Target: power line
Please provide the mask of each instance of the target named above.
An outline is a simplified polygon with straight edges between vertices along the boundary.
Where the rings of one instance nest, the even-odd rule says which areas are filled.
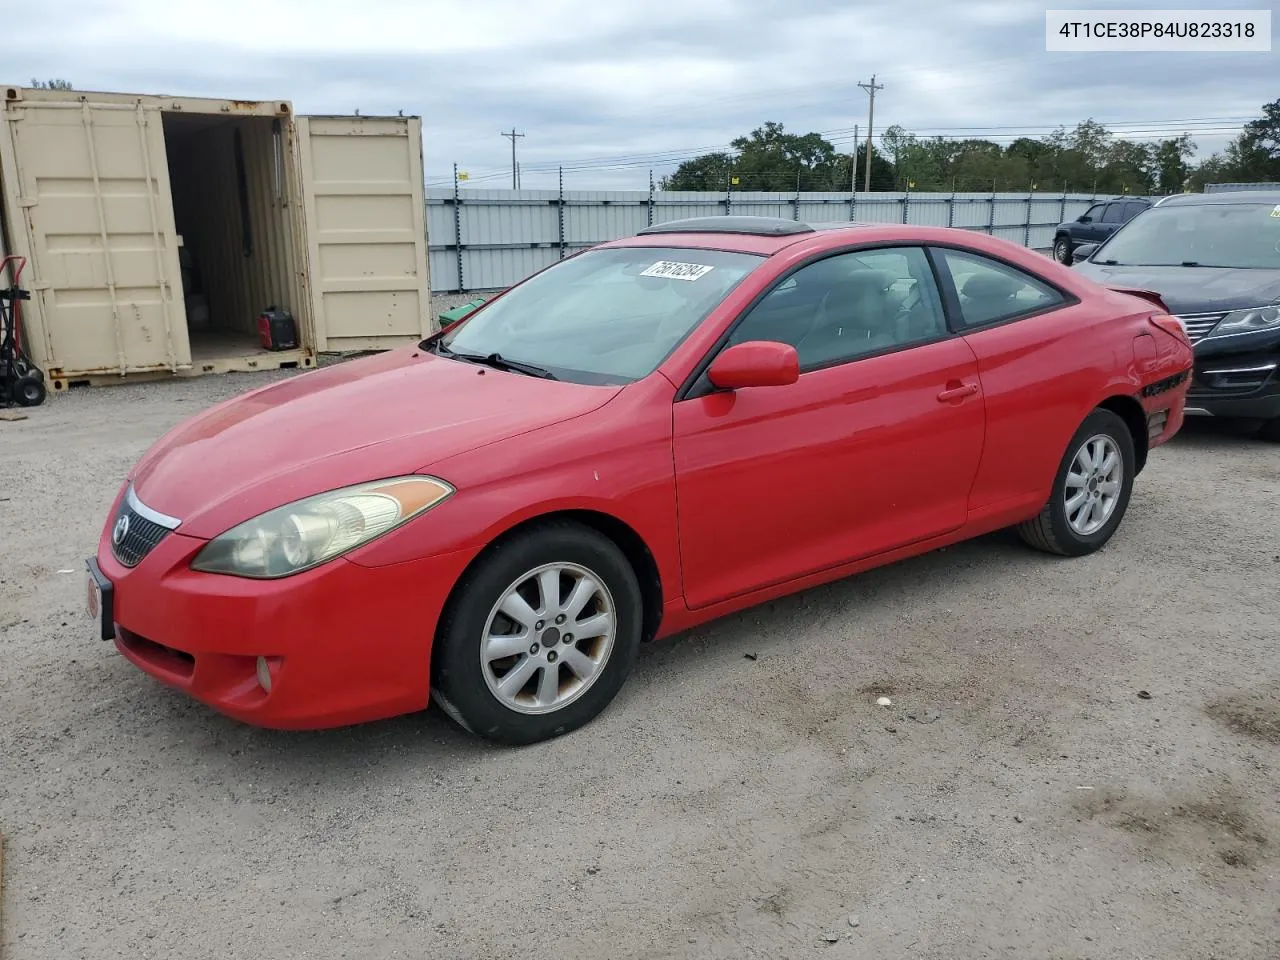
[[[581,170],[650,163],[655,165],[686,160],[712,153],[733,150],[732,145],[717,144],[659,152],[585,158],[566,164],[551,162],[522,164],[523,171],[550,172],[563,165],[566,170]],[[1224,125],[1236,123],[1238,118],[1198,118],[1189,120],[1129,121],[1100,124],[1111,132],[1126,134],[1145,133],[1158,136],[1166,134],[1197,133],[1207,134],[1237,132],[1237,127]],[[1069,134],[1065,124],[1055,126],[1035,125],[996,125],[981,127],[952,127],[918,128],[908,132],[917,136],[932,134],[948,139],[975,139],[1008,140],[1047,136],[1062,130]],[[850,134],[856,134],[856,128],[836,128],[818,133],[831,143],[848,142]],[[1178,124],[1207,123],[1214,125],[1201,127],[1182,127]],[[1112,130],[1122,124],[1130,125],[1133,129]],[[994,132],[985,137],[975,136],[988,131]],[[998,134],[993,131],[1012,131]],[[1240,118],[1241,123],[1250,118]]]
[[[567,171],[611,170],[676,164],[712,153],[733,150],[731,145],[718,144],[660,152],[592,157],[566,164],[553,162],[519,164],[518,172],[547,173],[562,168]],[[1099,121],[1100,125],[1121,138],[1143,135],[1150,137],[1179,136],[1183,134],[1218,135],[1238,133],[1241,125],[1254,117],[1203,117],[1146,121]],[[909,132],[914,136],[947,140],[982,139],[1004,144],[1020,139],[1036,139],[1061,131],[1071,133],[1066,124],[1042,125],[992,125],[976,127],[950,127],[918,128]],[[857,139],[859,131],[854,127],[823,131],[819,134],[836,146]],[[502,176],[501,170],[491,169],[468,178],[473,181],[490,181]],[[513,140],[514,131],[502,135]]]
[[[658,158],[645,157],[635,158],[621,157],[600,162],[585,162],[565,164],[550,163],[537,165],[529,164],[522,167],[525,171],[547,173],[562,169],[566,172],[598,171],[673,165],[699,158],[707,154],[700,153],[673,154]],[[1029,133],[1017,134],[1004,134],[985,137],[956,136],[940,138],[949,141],[961,141],[971,139],[981,139],[1003,147],[1021,139],[1037,139]],[[1223,134],[1238,132],[1237,128],[1231,127],[1210,128],[1206,127],[1164,131],[1168,133]],[[827,141],[834,146],[851,143],[856,137],[849,135],[841,137],[832,137]],[[503,175],[499,170],[484,178],[493,179]]]

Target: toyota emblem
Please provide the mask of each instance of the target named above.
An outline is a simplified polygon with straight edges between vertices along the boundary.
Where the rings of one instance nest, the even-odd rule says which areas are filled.
[[[112,541],[114,545],[119,546],[128,533],[130,523],[128,515],[121,515],[118,519],[114,527],[112,535]]]

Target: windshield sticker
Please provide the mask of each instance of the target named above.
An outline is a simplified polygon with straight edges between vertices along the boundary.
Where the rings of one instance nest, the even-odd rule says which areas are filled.
[[[1272,210],[1270,214],[1271,217],[1280,218],[1280,205],[1276,205]]]
[[[699,264],[670,261],[658,261],[641,272],[640,276],[696,281],[715,269],[711,266]]]

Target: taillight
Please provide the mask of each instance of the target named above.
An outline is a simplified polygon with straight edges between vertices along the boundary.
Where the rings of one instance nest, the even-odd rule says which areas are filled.
[[[1149,316],[1150,323],[1174,337],[1187,346],[1192,346],[1186,328],[1178,317],[1164,313],[1159,313]]]

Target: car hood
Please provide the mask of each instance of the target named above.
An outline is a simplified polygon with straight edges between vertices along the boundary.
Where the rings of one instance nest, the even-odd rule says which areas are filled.
[[[576,385],[496,370],[405,348],[320,369],[252,391],[217,405],[175,427],[146,453],[132,474],[135,491],[144,505],[181,520],[181,532],[206,539],[262,512],[300,498],[350,484],[417,472],[451,456],[591,412],[615,397],[621,388]]]
[[[1073,267],[1082,275],[1107,286],[1123,286],[1149,290],[1158,293],[1174,314],[1209,313],[1257,306],[1280,300],[1280,270],[1203,267],[1157,267],[1111,266],[1085,261]]]

